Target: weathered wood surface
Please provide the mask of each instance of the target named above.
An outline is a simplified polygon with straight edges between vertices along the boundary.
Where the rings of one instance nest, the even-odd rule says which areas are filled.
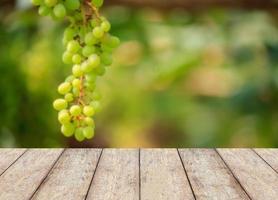
[[[141,194],[143,200],[151,200],[158,199],[165,200],[172,199],[179,200],[188,199],[186,200],[194,199],[189,183],[184,170],[177,151],[176,149],[142,149],[140,154],[141,184]]]
[[[242,186],[252,199],[257,200],[270,200],[278,198],[278,174],[253,151],[250,149],[219,149],[217,150],[223,159],[229,167],[233,172],[235,176],[241,184]]]
[[[254,149],[255,152],[265,160],[265,162],[267,162],[278,174],[278,149]]]
[[[87,149],[67,149],[63,154],[59,160],[56,165],[42,184],[39,189],[34,196],[33,199],[42,200],[58,200],[62,199],[69,200],[83,200],[86,195],[94,172],[100,155],[101,150],[99,149],[94,151]]]
[[[215,151],[216,150],[210,149],[180,149],[179,151],[189,178],[190,180],[197,199],[219,199],[223,200],[238,199],[249,199],[238,183],[234,178],[232,174]]]
[[[24,149],[4,149],[0,151],[0,175],[14,162],[27,150]]]
[[[115,199],[124,200],[139,200],[139,149],[104,149],[95,175],[89,192],[87,198],[89,200],[111,200]]]
[[[266,200],[278,199],[278,149],[272,149],[64,149],[0,149],[0,200],[23,200],[27,199],[46,200],[130,200],[159,200],[210,199],[223,200],[228,199],[239,200],[243,199]]]
[[[7,200],[15,200],[20,199],[25,200],[29,199],[40,183],[46,176],[61,153],[62,151],[61,149],[57,150],[58,149],[52,150],[42,149],[38,150],[30,149],[10,167],[9,167],[7,171],[0,176],[0,199]]]

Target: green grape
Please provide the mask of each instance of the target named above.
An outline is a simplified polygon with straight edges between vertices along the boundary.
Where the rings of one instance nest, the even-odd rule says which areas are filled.
[[[97,77],[94,73],[90,73],[85,76],[87,81],[90,82],[95,82]]]
[[[83,56],[88,57],[94,53],[96,52],[94,51],[96,51],[94,46],[87,46],[89,45],[85,46],[82,50],[82,52]]]
[[[88,117],[92,117],[95,113],[94,108],[91,106],[84,106],[83,111],[84,114]]]
[[[66,8],[69,10],[75,10],[79,8],[80,6],[80,1],[78,0],[65,0],[64,5],[65,3]]]
[[[80,64],[82,60],[82,57],[78,54],[74,54],[72,58],[72,62],[75,64]]]
[[[74,134],[75,128],[75,126],[71,123],[65,123],[67,124],[63,124],[61,128],[61,132],[62,132],[64,136],[69,137],[70,137]]]
[[[97,43],[97,39],[95,38],[93,33],[91,31],[89,34],[88,32],[85,36],[85,39],[84,40],[87,45],[91,46]]]
[[[73,105],[72,107],[71,105],[70,112],[73,116],[77,116],[81,114],[81,107],[78,105]]]
[[[105,65],[111,65],[113,61],[113,59],[110,53],[107,53],[105,52],[101,54],[101,62]]]
[[[82,141],[86,138],[85,137],[83,133],[83,128],[77,128],[75,131],[74,135],[77,141],[81,142]]]
[[[96,90],[96,84],[98,76],[102,76],[106,70],[105,66],[111,65],[113,61],[112,56],[112,52],[119,44],[119,39],[109,34],[111,26],[107,19],[102,16],[99,17],[98,8],[103,4],[103,0],[91,0],[93,6],[90,6],[88,0],[58,0],[32,0],[32,4],[39,6],[38,11],[40,15],[49,16],[56,20],[64,18],[68,19],[70,23],[64,32],[62,42],[66,48],[63,54],[62,59],[65,64],[72,64],[72,74],[65,78],[65,81],[58,86],[58,93],[64,97],[64,99],[60,98],[55,100],[53,104],[54,109],[58,111],[58,120],[61,124],[61,131],[63,135],[67,137],[74,136],[79,141],[86,139],[90,139],[94,137],[94,133],[95,123],[93,117],[95,113],[99,112],[101,107],[99,101],[101,97]],[[81,10],[85,11],[85,16]]]
[[[105,32],[109,32],[109,31],[111,27],[110,23],[107,21],[103,21],[101,24],[101,29]]]
[[[71,118],[67,110],[63,110],[61,111],[60,111],[58,115],[58,119],[61,124],[65,124],[70,122]]]
[[[67,93],[71,90],[71,84],[68,82],[63,82],[65,83],[61,83],[58,88],[58,92],[63,95]]]
[[[56,5],[58,1],[59,0],[44,0],[45,5],[49,7],[52,7]]]
[[[65,80],[65,82],[69,82],[70,83],[76,78],[72,75],[68,76]]]
[[[85,127],[83,130],[83,135],[86,137],[84,138],[90,139],[94,137],[94,131],[93,127],[87,126],[89,127]]]
[[[81,83],[80,79],[75,78],[72,82],[73,87],[78,88],[80,88],[81,84]]]
[[[65,100],[68,102],[72,102],[74,99],[74,97],[72,93],[67,93],[65,96]]]
[[[54,15],[58,18],[60,19],[65,17],[66,13],[66,10],[63,4],[58,4],[54,7],[53,11]]]
[[[59,111],[64,109],[67,108],[68,104],[67,101],[66,101],[63,99],[56,99],[53,103],[53,107],[57,110]]]
[[[45,16],[46,16],[51,12],[50,8],[49,8],[46,6],[42,5],[40,6],[38,11],[40,15]]]
[[[102,38],[104,34],[104,31],[99,27],[95,27],[93,30],[93,36],[98,39]]]
[[[72,28],[67,28],[64,32],[64,39],[65,37],[66,41],[69,41],[73,39],[76,34],[75,30]]]
[[[103,4],[104,0],[92,0],[92,4],[97,7],[101,7]]]
[[[79,77],[83,75],[83,71],[81,69],[81,65],[77,64],[73,66],[72,71],[72,72],[75,77]]]
[[[74,40],[73,40],[69,42],[67,46],[67,50],[70,52],[75,53],[80,49],[80,46],[78,42]]]
[[[87,125],[92,127],[96,127],[95,126],[94,120],[90,117],[86,117],[84,120],[86,124]]]
[[[65,51],[67,52],[64,52],[62,59],[65,64],[71,64],[72,63],[72,59],[73,55],[72,53]]]

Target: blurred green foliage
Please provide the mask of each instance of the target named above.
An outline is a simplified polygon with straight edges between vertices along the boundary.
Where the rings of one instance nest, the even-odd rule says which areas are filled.
[[[130,147],[228,147],[251,146],[278,147],[278,32],[275,15],[266,11],[220,10],[211,10],[192,13],[182,10],[161,11],[152,9],[134,9],[122,7],[108,7],[102,10],[113,25],[113,33],[121,38],[122,42],[114,57],[114,63],[103,78],[99,80],[98,87],[102,94],[103,110],[97,117],[96,137],[91,141],[79,144],[73,140],[64,138],[60,133],[55,111],[52,108],[52,102],[57,96],[56,87],[70,71],[70,66],[63,65],[61,59],[63,48],[61,41],[62,35],[66,22],[62,23],[52,22],[51,19],[39,17],[35,9],[20,3],[15,9],[1,13],[0,28],[0,142],[0,147],[46,147],[75,146]]]

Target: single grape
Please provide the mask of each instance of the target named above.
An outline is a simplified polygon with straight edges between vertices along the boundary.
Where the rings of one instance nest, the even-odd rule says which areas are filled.
[[[84,121],[86,124],[87,125],[92,127],[96,127],[95,126],[94,120],[90,117],[86,117],[84,120]]]
[[[81,114],[81,107],[78,105],[73,105],[72,107],[71,105],[70,112],[73,116],[79,116],[77,115]]]
[[[75,128],[75,126],[71,123],[66,123],[68,124],[63,124],[61,128],[61,132],[62,132],[64,136],[69,137],[70,137],[74,134]]]
[[[67,93],[65,96],[65,100],[68,102],[72,102],[74,99],[73,94],[71,93]]]
[[[105,52],[101,54],[101,62],[106,65],[108,66],[112,64],[113,60],[112,55],[109,53]]]
[[[100,7],[103,5],[103,0],[92,0],[92,4],[97,7],[99,8]]]
[[[80,6],[80,1],[78,0],[65,0],[64,5],[65,3],[66,8],[69,10],[75,10],[79,8]]]
[[[64,52],[62,59],[65,64],[71,64],[72,63],[72,59],[73,55],[71,52],[65,51],[67,52]]]
[[[71,118],[67,110],[63,110],[61,111],[60,111],[58,115],[58,119],[61,124],[65,124],[70,122]]]
[[[82,50],[82,52],[83,56],[88,57],[94,53],[95,53],[96,50],[94,46],[90,46],[86,45]]]
[[[67,28],[64,32],[64,37],[66,41],[69,41],[73,39],[76,34],[76,31],[72,28],[71,27]]]
[[[91,106],[84,106],[83,111],[84,114],[88,117],[92,117],[95,113],[94,108]]]
[[[67,82],[71,83],[75,78],[73,75],[69,75],[71,76],[66,77],[65,82]]]
[[[44,0],[45,5],[49,7],[52,7],[56,5],[58,1],[59,0]]]
[[[92,68],[95,68],[99,66],[100,64],[100,59],[98,55],[97,54],[93,54],[88,58],[88,62],[91,67],[92,65]]]
[[[93,84],[96,80],[97,77],[94,73],[90,73],[85,76],[85,77],[88,83],[89,81],[90,83],[93,82]]]
[[[86,34],[85,37],[84,42],[85,40],[86,45],[92,46],[93,45],[97,43],[97,39],[95,38],[93,33],[91,32],[90,32]]]
[[[67,50],[70,52],[75,53],[80,49],[80,46],[78,42],[74,40],[73,40],[69,42],[67,46]]]
[[[73,87],[76,88],[80,88],[81,84],[81,83],[80,79],[75,78],[72,82]]]
[[[83,75],[83,71],[81,69],[81,65],[77,64],[73,66],[72,71],[72,72],[75,77],[79,77]]]
[[[82,57],[78,54],[74,54],[72,58],[72,62],[76,64],[80,64],[82,60]]]
[[[48,6],[41,5],[39,8],[38,13],[42,16],[46,16],[51,12],[50,8],[46,7]]]
[[[102,38],[104,34],[104,31],[99,27],[95,27],[93,30],[93,36],[98,39]]]
[[[85,137],[83,133],[83,128],[77,128],[75,131],[74,135],[77,141],[81,142],[82,141],[86,138]]]
[[[54,15],[58,18],[60,19],[64,18],[66,14],[66,10],[63,4],[58,4],[54,7],[53,11]]]
[[[65,109],[68,105],[67,101],[63,99],[56,99],[53,103],[53,107],[57,110],[59,111]]]
[[[106,70],[104,66],[100,66],[102,67],[98,67],[96,70],[96,72],[99,76],[103,76],[105,74]]]
[[[90,139],[94,137],[94,131],[93,127],[88,126],[88,127],[83,128],[83,133],[85,137],[85,138]]]
[[[108,43],[107,45],[113,48],[117,48],[119,46],[120,42],[119,38],[114,36],[111,36],[110,38],[109,36]]]
[[[110,23],[107,21],[103,21],[101,24],[101,29],[105,32],[109,32],[109,31],[111,27]]]
[[[71,90],[71,84],[68,82],[63,82],[65,83],[61,83],[58,88],[58,92],[63,95],[67,93]]]

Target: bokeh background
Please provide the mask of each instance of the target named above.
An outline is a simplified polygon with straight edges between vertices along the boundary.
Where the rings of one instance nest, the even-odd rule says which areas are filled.
[[[107,1],[102,11],[113,24],[112,32],[121,38],[122,43],[114,55],[114,64],[107,70],[107,74],[98,81],[98,88],[102,95],[103,110],[96,116],[96,134],[93,140],[79,143],[72,139],[67,139],[60,134],[57,114],[52,107],[52,101],[58,97],[57,86],[71,71],[71,66],[62,65],[61,57],[63,50],[62,35],[66,22],[54,22],[49,18],[39,17],[36,8],[32,7],[29,0],[3,0],[0,7],[0,147],[177,147],[278,147],[278,31],[277,26],[278,18],[275,1],[269,1],[258,4],[258,1],[238,1],[235,6],[232,1],[208,1],[205,5],[192,0],[167,1],[143,0]]]

